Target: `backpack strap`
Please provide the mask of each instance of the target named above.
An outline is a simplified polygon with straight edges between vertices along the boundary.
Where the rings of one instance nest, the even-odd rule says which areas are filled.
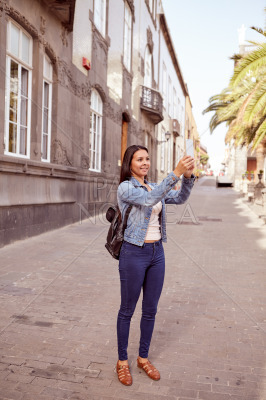
[[[126,228],[127,224],[127,222],[128,218],[132,208],[132,205],[129,205],[126,211],[123,223],[123,233]]]
[[[123,233],[126,228],[127,224],[127,222],[128,218],[130,213],[133,206],[132,204],[130,205],[129,205],[126,211],[123,223]],[[137,186],[136,186],[131,182],[134,187],[137,188]],[[122,220],[122,215],[120,211],[121,218]]]

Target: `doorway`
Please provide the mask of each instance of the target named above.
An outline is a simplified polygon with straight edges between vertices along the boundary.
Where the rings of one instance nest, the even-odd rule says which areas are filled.
[[[126,151],[127,145],[128,127],[128,126],[130,119],[129,115],[125,112],[123,112],[122,115],[122,123],[121,142],[121,164],[122,164],[125,151]]]

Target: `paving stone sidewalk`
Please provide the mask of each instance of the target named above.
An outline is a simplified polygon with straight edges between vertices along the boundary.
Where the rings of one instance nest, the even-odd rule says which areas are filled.
[[[263,224],[238,197],[237,193],[229,188],[216,189],[213,181],[204,178],[196,184],[187,209],[185,205],[168,207],[168,242],[165,246],[167,269],[163,292],[160,302],[149,358],[161,372],[161,380],[157,382],[151,380],[136,367],[141,309],[141,299],[132,320],[129,348],[129,359],[133,376],[133,386],[124,388],[118,381],[114,368],[117,360],[116,337],[116,318],[120,300],[118,263],[109,256],[104,247],[108,225],[97,219],[96,225],[88,220],[7,246],[0,251],[0,399],[25,400],[111,400],[133,399],[157,400],[266,400],[266,321],[265,302],[266,229]],[[188,218],[183,218],[186,210],[190,216],[192,212],[200,224],[196,225]]]

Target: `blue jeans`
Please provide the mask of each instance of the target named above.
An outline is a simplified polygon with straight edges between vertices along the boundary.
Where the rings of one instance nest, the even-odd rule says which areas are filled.
[[[128,360],[127,351],[130,326],[130,322],[140,295],[141,289],[143,287],[142,316],[140,325],[141,337],[140,335],[139,356],[147,359],[153,331],[158,302],[160,297],[163,285],[165,270],[165,257],[162,242],[161,240],[154,243],[146,243],[141,247],[124,241],[121,249],[119,261],[119,268],[121,287],[121,306],[118,314],[117,325],[118,351],[119,361]]]

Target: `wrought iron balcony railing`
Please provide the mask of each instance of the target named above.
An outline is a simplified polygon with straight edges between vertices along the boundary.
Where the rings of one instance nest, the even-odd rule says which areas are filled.
[[[142,86],[142,95],[141,99],[140,104],[141,109],[144,111],[153,122],[155,124],[157,124],[163,120],[163,100],[161,94],[157,91],[153,89],[149,88],[145,86]]]
[[[181,134],[181,127],[179,121],[176,119],[172,119],[172,130],[174,135],[176,136],[180,136]]]

